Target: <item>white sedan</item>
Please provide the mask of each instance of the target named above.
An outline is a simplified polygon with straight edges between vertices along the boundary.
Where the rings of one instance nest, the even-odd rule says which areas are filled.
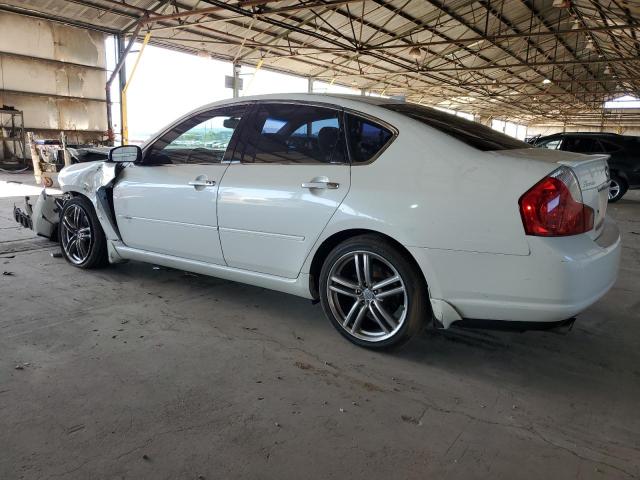
[[[620,254],[620,234],[615,224],[606,217],[608,177],[607,157],[536,149],[484,126],[419,105],[367,97],[292,94],[242,98],[212,104],[188,114],[153,137],[143,147],[125,146],[113,148],[108,161],[77,164],[64,168],[58,178],[64,194],[59,229],[64,255],[70,263],[84,269],[133,259],[268,288],[320,301],[327,316],[342,336],[363,347],[382,348],[403,344],[432,319],[438,328],[447,328],[455,322],[526,327],[552,326],[571,319],[603,296],[616,280]]]

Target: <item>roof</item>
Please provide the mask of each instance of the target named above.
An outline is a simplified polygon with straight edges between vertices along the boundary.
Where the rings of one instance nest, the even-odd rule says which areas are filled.
[[[175,124],[196,113],[217,107],[255,101],[274,101],[307,102],[311,103],[333,105],[373,114],[382,112],[375,107],[394,104],[405,103],[397,100],[374,97],[367,97],[359,95],[333,94],[307,93],[281,93],[277,94],[272,94],[248,96],[231,99],[223,99],[200,106],[191,111],[186,113],[181,117],[175,120]],[[387,110],[386,115],[390,114]]]
[[[266,94],[240,97],[235,101],[250,101],[273,100],[290,100],[315,102],[330,103],[334,100],[339,100],[341,104],[345,102],[350,103],[380,106],[382,105],[404,103],[404,101],[399,99],[349,94],[323,93],[276,93],[274,94]],[[231,99],[219,101],[222,103],[229,102]]]
[[[604,137],[612,137],[616,138],[618,137],[622,137],[622,135],[610,132],[562,132],[551,135],[543,136],[539,137],[539,140],[553,137],[570,136],[583,136],[587,137],[591,136]]]
[[[554,7],[554,0],[447,0],[307,0],[301,3],[297,0],[178,0],[169,2],[161,0],[3,0],[0,9],[36,16],[112,33],[131,33],[142,19],[155,17],[158,21],[143,24],[140,37],[150,28],[152,44],[192,53],[208,53],[216,58],[309,77],[321,81],[350,86],[379,94],[406,96],[409,101],[470,112],[481,116],[507,118],[527,123],[562,118],[600,122],[603,102],[627,93],[636,94],[640,91],[640,4],[628,1],[566,0],[562,8]]]

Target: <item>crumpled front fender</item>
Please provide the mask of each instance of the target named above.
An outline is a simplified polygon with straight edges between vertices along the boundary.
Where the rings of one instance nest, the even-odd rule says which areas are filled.
[[[93,204],[99,220],[108,240],[119,241],[120,235],[112,208],[111,195],[111,189],[120,171],[124,168],[124,164],[112,162],[97,161],[71,165],[63,169],[58,176],[60,187],[64,193],[80,194],[88,198]]]
[[[61,170],[58,176],[61,190],[66,193],[79,193],[85,196],[95,203],[95,196],[99,187],[106,185],[114,179],[116,175],[116,163],[112,163],[101,161],[90,162],[74,164],[66,167]]]

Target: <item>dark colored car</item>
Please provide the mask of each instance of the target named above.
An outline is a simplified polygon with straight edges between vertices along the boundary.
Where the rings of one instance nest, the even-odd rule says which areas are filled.
[[[620,135],[611,133],[573,133],[561,133],[543,137],[531,138],[530,143],[536,147],[588,154],[595,154],[604,153],[610,155],[609,164],[611,182],[609,193],[609,202],[615,202],[622,198],[628,189],[640,189],[640,137]]]

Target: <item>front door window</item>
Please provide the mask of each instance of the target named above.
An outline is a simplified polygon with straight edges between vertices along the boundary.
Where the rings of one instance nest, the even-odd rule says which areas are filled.
[[[223,161],[228,151],[233,134],[240,121],[246,106],[215,110],[198,114],[179,124],[167,132],[155,142],[145,159],[144,163],[151,164],[217,164]]]

